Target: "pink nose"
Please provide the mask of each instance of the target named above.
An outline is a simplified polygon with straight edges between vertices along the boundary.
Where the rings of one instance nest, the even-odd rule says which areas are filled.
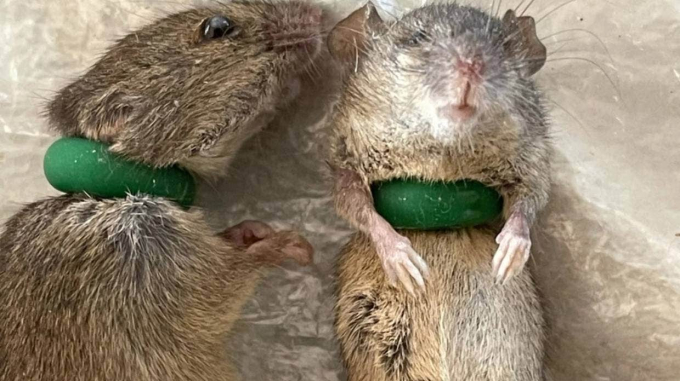
[[[456,63],[456,67],[459,72],[464,75],[469,76],[479,76],[483,74],[484,70],[484,63],[480,57],[476,57],[472,59],[458,59]]]

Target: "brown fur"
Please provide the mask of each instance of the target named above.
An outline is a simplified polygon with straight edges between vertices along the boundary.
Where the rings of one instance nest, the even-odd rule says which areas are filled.
[[[197,9],[172,15],[122,38],[80,79],[62,90],[48,107],[49,125],[66,136],[82,136],[111,143],[113,150],[129,158],[157,166],[165,166],[179,162],[204,176],[214,176],[214,166],[206,166],[202,158],[207,157],[218,163],[221,171],[243,142],[262,128],[271,118],[267,118],[282,101],[282,92],[311,61],[319,49],[319,10],[297,2],[273,4],[269,3],[234,1],[224,5]],[[198,37],[202,20],[215,15],[227,16],[240,30],[236,37],[202,42]],[[196,161],[204,165],[192,165]]]
[[[85,196],[64,196],[34,202],[9,220],[0,239],[0,321],[0,380],[231,380],[224,337],[237,317],[240,307],[254,288],[263,264],[259,251],[253,253],[211,233],[199,213],[186,213],[170,202],[153,198],[131,196],[125,200],[95,200]],[[293,233],[278,233],[267,242],[278,255],[269,257],[268,263],[279,263],[284,257],[284,248],[308,249],[304,240]]]
[[[499,230],[497,225],[438,232],[400,231],[430,268],[425,288],[412,295],[400,287],[390,287],[370,235],[379,220],[370,202],[369,183],[394,178],[412,177],[427,180],[475,179],[497,189],[505,199],[504,218],[520,212],[530,224],[548,199],[551,147],[540,93],[528,76],[541,67],[525,57],[540,57],[540,48],[529,53],[515,50],[533,42],[512,44],[503,52],[503,42],[528,36],[506,29],[504,23],[473,8],[454,5],[434,5],[413,11],[397,23],[368,27],[361,63],[350,70],[334,117],[331,162],[337,177],[335,193],[337,212],[360,230],[340,255],[336,329],[350,381],[386,380],[431,381],[538,381],[543,379],[543,318],[530,274],[523,270],[502,285],[495,284],[491,264]],[[473,120],[455,125],[443,117],[434,117],[429,105],[443,99],[431,94],[445,94],[452,80],[451,51],[455,49],[480,55],[487,68],[475,100],[478,111]],[[410,42],[418,33],[432,37],[414,48]]]
[[[313,251],[308,242],[294,232],[276,232],[261,222],[245,222],[216,235],[205,223],[199,211],[186,211],[170,201],[136,194],[123,199],[104,200],[77,194],[50,198],[27,205],[6,223],[0,237],[0,381],[68,381],[235,380],[228,359],[225,337],[247,297],[255,287],[261,268],[291,258],[308,265]],[[289,84],[313,58],[319,46],[320,10],[300,3],[254,3],[232,2],[169,16],[122,39],[82,77],[59,93],[48,109],[50,125],[65,135],[86,137],[112,143],[113,150],[129,158],[159,167],[178,163],[206,176],[220,174],[239,145],[266,123],[277,106],[283,102]],[[235,38],[200,41],[201,21],[216,14],[230,18],[241,31]]]
[[[343,357],[348,368],[351,381],[418,380],[436,381],[461,380],[538,380],[542,363],[542,317],[533,284],[528,273],[524,272],[504,287],[495,286],[491,271],[490,259],[496,245],[494,241],[495,231],[488,229],[466,229],[448,233],[438,232],[405,232],[416,251],[422,255],[432,269],[425,291],[414,296],[386,284],[381,266],[366,237],[362,235],[355,236],[341,254],[339,269],[340,274],[336,315],[336,329],[343,346]]]

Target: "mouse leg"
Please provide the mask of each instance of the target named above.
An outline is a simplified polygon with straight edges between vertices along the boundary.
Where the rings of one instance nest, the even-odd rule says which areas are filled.
[[[518,273],[523,268],[529,257],[530,253],[531,244],[529,223],[525,214],[520,211],[514,211],[508,219],[499,235],[496,237],[496,241],[499,245],[498,249],[493,259],[492,264],[493,272],[496,278],[496,283],[504,283]]]
[[[386,276],[391,285],[396,286],[398,279],[409,293],[414,293],[413,280],[419,287],[424,288],[424,281],[429,272],[427,264],[413,248],[409,240],[395,231],[393,227],[382,217],[378,214],[373,205],[373,200],[369,187],[359,174],[352,170],[337,168],[333,168],[335,179],[334,199],[336,209],[340,215],[369,237],[379,257]]]
[[[493,273],[497,283],[505,283],[512,278],[523,269],[530,255],[531,244],[530,231],[538,212],[546,205],[549,198],[550,182],[550,158],[552,149],[546,136],[541,135],[536,137],[532,144],[523,148],[523,154],[517,156],[516,161],[512,163],[510,177],[514,179],[511,185],[503,187],[499,190],[505,201],[504,214],[506,222],[496,240],[499,245],[492,262]],[[507,171],[504,176],[509,176]]]
[[[296,232],[288,231],[277,232],[268,225],[260,221],[246,220],[223,231],[220,235],[235,246],[245,249],[246,253],[255,256],[258,261],[267,264],[274,265],[278,265],[286,259],[292,259],[302,266],[312,264],[313,256],[313,248],[310,243]]]

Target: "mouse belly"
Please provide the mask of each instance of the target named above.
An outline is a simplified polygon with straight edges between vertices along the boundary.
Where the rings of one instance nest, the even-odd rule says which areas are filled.
[[[495,285],[490,263],[497,247],[494,231],[482,229],[463,229],[449,232],[399,232],[411,240],[413,247],[428,264],[431,272],[424,291],[417,291],[414,297],[404,290],[389,287],[378,257],[366,236],[357,233],[342,251],[339,262],[335,329],[340,342],[350,381],[369,380],[486,381],[543,381],[543,319],[540,304],[530,275],[527,269],[504,285]]]

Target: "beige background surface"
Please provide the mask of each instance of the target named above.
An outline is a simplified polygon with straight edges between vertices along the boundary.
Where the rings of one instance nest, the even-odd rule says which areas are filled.
[[[680,236],[680,31],[680,0],[575,0],[546,17],[537,26],[552,55],[538,78],[552,100],[556,144],[555,183],[552,202],[534,233],[537,249],[533,258],[539,286],[545,298],[550,330],[550,368],[556,380],[665,380],[680,380]],[[296,106],[286,112],[269,129],[249,142],[238,158],[230,177],[216,186],[203,186],[201,202],[216,228],[248,218],[261,218],[281,227],[294,226],[304,231],[317,248],[316,265],[304,270],[288,267],[272,270],[246,309],[231,344],[245,380],[344,380],[332,334],[332,289],[334,257],[351,232],[332,212],[318,156],[318,141],[324,138],[330,88],[317,82],[311,83]],[[46,97],[85,70],[114,38],[156,17],[188,7],[190,0],[0,0],[0,222],[5,220],[25,203],[56,193],[43,178],[41,164],[45,149],[54,139],[39,114]],[[539,19],[564,1],[536,0],[528,12]],[[349,13],[360,1],[323,1],[340,16]],[[398,1],[385,7],[396,15],[421,2]],[[519,0],[505,0],[502,8],[514,7]],[[487,8],[489,0],[466,0]]]

